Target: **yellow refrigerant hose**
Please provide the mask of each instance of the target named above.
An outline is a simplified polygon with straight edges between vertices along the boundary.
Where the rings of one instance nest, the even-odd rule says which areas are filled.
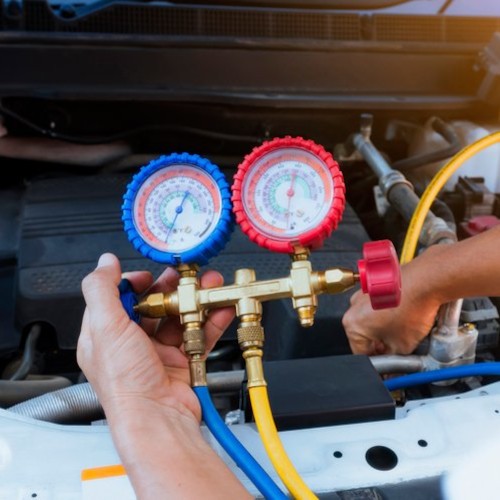
[[[500,132],[496,132],[478,140],[465,148],[455,155],[434,177],[427,187],[420,200],[410,221],[406,235],[400,259],[400,264],[405,264],[409,262],[413,259],[417,246],[419,237],[426,217],[432,204],[443,187],[455,171],[459,169],[466,161],[484,149],[496,143],[500,143]]]
[[[287,454],[279,437],[274,421],[269,402],[267,390],[266,386],[250,387],[249,390],[250,399],[252,408],[258,431],[260,435],[266,451],[277,473],[295,500],[296,499],[302,500],[305,499],[310,500],[317,499],[316,495],[312,492],[302,479],[291,462]]]

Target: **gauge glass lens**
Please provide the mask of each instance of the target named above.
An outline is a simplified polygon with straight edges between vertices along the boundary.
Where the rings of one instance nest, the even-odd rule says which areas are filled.
[[[318,226],[327,215],[333,201],[334,183],[328,166],[317,156],[303,149],[290,147],[275,150],[264,155],[253,163],[244,177],[242,189],[243,194],[242,198],[244,209],[254,227],[266,236],[283,241],[292,241]]]
[[[178,164],[162,168],[146,179],[139,189],[134,201],[134,208],[133,212],[135,225],[140,235],[149,245],[158,250],[173,253],[179,253],[192,249],[207,239],[215,228],[221,214],[221,195],[218,187],[213,178],[200,168],[187,164]]]

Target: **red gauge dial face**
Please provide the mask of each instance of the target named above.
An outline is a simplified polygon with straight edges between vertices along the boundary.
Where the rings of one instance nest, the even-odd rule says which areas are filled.
[[[171,252],[182,252],[192,249],[204,241],[212,232],[216,226],[221,213],[221,197],[219,189],[213,178],[200,168],[187,164],[179,164],[166,167],[157,171],[146,180],[139,189],[134,201],[133,211],[134,223],[141,237],[151,246],[157,250]]]
[[[331,208],[334,195],[334,183],[329,168],[323,160],[314,154],[304,149],[292,147],[283,147],[267,153],[256,160],[248,169],[242,182],[242,204],[251,224],[265,236],[282,241],[295,241],[302,235],[319,226],[327,216]]]

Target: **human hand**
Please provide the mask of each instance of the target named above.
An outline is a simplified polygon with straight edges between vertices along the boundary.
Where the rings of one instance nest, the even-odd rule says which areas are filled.
[[[83,280],[82,287],[87,306],[84,314],[77,352],[77,361],[95,390],[106,413],[144,407],[144,403],[165,408],[173,408],[200,421],[201,413],[199,404],[189,385],[188,362],[182,350],[182,329],[177,316],[160,320],[143,319],[141,327],[130,320],[120,301],[118,285],[122,277],[118,259],[113,254],[104,254],[99,260],[98,267]],[[178,284],[178,275],[174,269],[168,267],[152,286],[153,278],[149,272],[138,272],[128,273],[123,276],[129,280],[136,293],[173,291]],[[234,308],[225,308],[209,313],[205,326],[207,353],[211,350],[234,316]],[[201,277],[201,285],[206,288],[220,286],[223,280],[219,273],[210,270]]]
[[[427,280],[426,261],[424,254],[401,268],[402,286],[401,301],[399,307],[392,309],[374,311],[371,306],[369,297],[358,291],[351,297],[351,306],[343,317],[343,324],[352,350],[354,354],[378,355],[383,354],[409,354],[416,348],[419,343],[429,332],[432,327],[441,302],[429,287]]]

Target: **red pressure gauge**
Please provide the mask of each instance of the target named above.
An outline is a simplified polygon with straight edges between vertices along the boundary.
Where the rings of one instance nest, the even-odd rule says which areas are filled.
[[[338,164],[324,148],[310,140],[299,138],[285,137],[266,142],[246,156],[238,168],[232,188],[233,209],[238,223],[251,240],[263,247],[276,252],[293,253],[295,245],[311,248],[319,247],[337,226],[341,219],[345,204],[345,185]]]

